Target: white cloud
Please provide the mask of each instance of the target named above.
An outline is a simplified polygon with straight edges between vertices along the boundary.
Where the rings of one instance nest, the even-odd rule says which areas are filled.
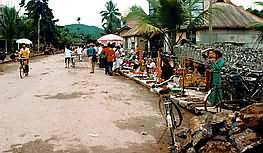
[[[50,0],[49,3],[51,9],[52,7],[55,17],[59,19],[59,24],[62,25],[74,23],[77,23],[76,19],[79,17],[81,18],[81,23],[89,25],[93,25],[101,27],[101,21],[102,19],[99,13],[100,11],[105,10],[105,4],[108,0],[93,0],[95,1],[87,0]],[[126,14],[129,9],[132,5],[136,4],[141,6],[147,13],[148,11],[148,4],[147,0],[113,0],[113,2],[117,4],[117,6],[120,10],[120,12]]]
[[[49,5],[52,10],[53,8],[53,13],[56,19],[60,19],[59,20],[58,24],[61,25],[77,23],[76,19],[79,17],[81,18],[81,23],[89,25],[93,25],[101,27],[101,19],[102,19],[99,13],[100,11],[105,10],[105,3],[109,0],[49,0]],[[121,13],[126,14],[131,6],[135,4],[141,6],[148,14],[148,1],[146,0],[113,0],[114,3],[117,3],[117,7],[119,8]],[[233,3],[239,6],[241,5],[247,7],[251,7],[255,8],[256,5],[253,3],[261,0],[232,0]],[[0,0],[0,3],[6,4],[10,6],[11,6],[15,5],[18,9],[20,0]],[[258,7],[257,7],[257,9],[263,9]]]

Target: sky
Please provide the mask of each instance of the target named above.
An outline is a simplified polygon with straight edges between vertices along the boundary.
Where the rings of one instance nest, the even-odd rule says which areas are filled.
[[[101,22],[102,18],[99,13],[100,11],[105,10],[105,4],[108,0],[49,0],[49,6],[53,11],[53,13],[55,17],[55,19],[59,19],[58,25],[62,25],[71,24],[77,23],[77,17],[80,17],[81,19],[80,23],[88,25],[92,25],[96,26],[101,27]],[[120,10],[121,13],[126,14],[131,6],[135,5],[135,4],[140,6],[144,9],[147,14],[148,12],[148,1],[146,0],[113,0],[113,2],[117,4],[117,6]],[[263,1],[261,0],[232,0],[233,3],[239,6],[243,6],[246,8],[250,7],[254,8],[257,6],[253,3],[257,1]],[[0,0],[0,3],[2,3],[10,5],[15,5],[17,8],[20,1],[21,0]]]

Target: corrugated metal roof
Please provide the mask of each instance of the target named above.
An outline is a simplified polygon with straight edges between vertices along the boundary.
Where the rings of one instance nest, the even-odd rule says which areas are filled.
[[[213,14],[212,18],[213,28],[227,28],[236,29],[234,28],[240,29],[244,29],[248,28],[254,23],[259,22],[263,22],[263,19],[254,15],[240,7],[232,4],[221,2],[216,2],[218,3],[214,3],[212,7],[215,8],[216,13]],[[208,27],[208,21],[205,21],[205,25],[200,27]]]

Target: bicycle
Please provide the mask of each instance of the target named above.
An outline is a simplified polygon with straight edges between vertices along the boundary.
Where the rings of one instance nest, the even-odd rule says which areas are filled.
[[[248,72],[244,73],[244,72],[240,73],[236,71],[233,74],[233,71],[225,75],[221,86],[217,86],[209,90],[207,94],[204,99],[205,112],[206,110],[207,112],[207,105],[209,97],[212,96],[218,97],[217,102],[215,106],[220,112],[222,108],[230,110],[238,110],[254,102],[263,102],[263,78],[262,71],[245,70]]]
[[[229,87],[233,89],[233,98],[233,102],[231,101],[226,101],[223,106],[229,109],[229,105],[233,105],[232,109],[240,109],[244,107],[253,103],[263,102],[263,72],[261,71],[256,71],[248,69],[244,71],[241,73],[237,73],[232,74],[227,77],[227,81],[230,83]]]
[[[75,54],[73,52],[70,59],[71,61],[71,65],[72,63],[71,67],[74,68],[75,68],[76,62],[75,58]]]
[[[174,102],[173,102],[171,98],[172,88],[168,87],[168,82],[172,80],[175,76],[176,75],[173,75],[167,80],[159,84],[156,84],[152,85],[151,89],[161,87],[161,89],[158,93],[160,94],[159,107],[161,114],[164,118],[165,119],[167,128],[169,128],[172,139],[172,143],[169,147],[171,153],[176,153],[177,145],[176,147],[175,141],[176,143],[175,136],[175,129],[181,125],[183,118],[182,114],[178,105]]]
[[[26,65],[25,62],[28,62],[28,59],[24,58],[18,58],[19,60],[20,65],[19,68],[19,74],[21,79],[26,76],[28,76],[28,73],[26,69]]]

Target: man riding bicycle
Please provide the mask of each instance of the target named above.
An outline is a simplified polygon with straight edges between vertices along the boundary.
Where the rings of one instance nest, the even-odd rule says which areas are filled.
[[[27,75],[29,71],[29,61],[30,51],[28,47],[27,48],[25,44],[23,44],[22,47],[18,53],[21,65],[22,65],[22,62],[24,62],[25,68],[25,74]]]

